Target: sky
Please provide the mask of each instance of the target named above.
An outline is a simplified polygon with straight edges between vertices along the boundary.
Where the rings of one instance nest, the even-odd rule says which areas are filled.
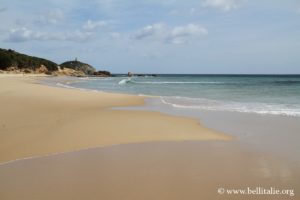
[[[300,74],[300,0],[149,0],[32,0],[28,1],[14,0],[0,0],[0,48],[13,49],[19,52],[49,59],[59,64],[65,61],[77,59],[92,65],[99,70],[106,70],[116,73],[125,73],[129,71],[136,73],[186,73],[209,74],[269,74]]]

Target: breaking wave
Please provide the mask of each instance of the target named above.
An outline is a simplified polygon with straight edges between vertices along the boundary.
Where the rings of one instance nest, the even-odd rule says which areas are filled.
[[[221,111],[227,111],[247,113],[266,114],[278,115],[289,116],[300,117],[300,106],[294,106],[283,104],[279,104],[257,103],[236,102],[228,101],[220,101],[201,98],[174,97],[160,97],[162,103],[171,106],[175,108],[194,109],[200,110]]]

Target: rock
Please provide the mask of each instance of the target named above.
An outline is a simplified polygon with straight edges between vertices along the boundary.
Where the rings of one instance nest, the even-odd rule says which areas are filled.
[[[32,70],[30,70],[26,68],[26,69],[23,70],[24,73],[32,73]]]
[[[154,74],[134,74],[135,76],[142,77],[155,77],[158,75]],[[129,72],[128,73],[129,78],[131,76],[133,76],[133,73]],[[129,75],[129,73],[130,73],[130,74]]]
[[[7,71],[14,72],[12,71],[17,71],[18,69],[19,68],[15,67],[11,66],[13,67],[9,67],[8,66]]]
[[[98,72],[94,72],[93,76],[94,74],[94,76],[107,77],[111,76],[111,73],[108,71],[96,71]]]
[[[42,65],[34,71],[37,73],[47,73],[48,71],[47,67],[43,65]]]
[[[53,75],[53,73],[49,71],[45,72],[46,75]]]
[[[134,76],[133,75],[133,73],[129,72],[128,72],[127,76],[130,77]]]
[[[75,70],[73,69],[68,68],[64,67],[66,68],[59,68],[59,70],[55,72],[51,73],[54,75],[59,76],[71,76],[80,77],[84,77],[87,75],[84,72]]]

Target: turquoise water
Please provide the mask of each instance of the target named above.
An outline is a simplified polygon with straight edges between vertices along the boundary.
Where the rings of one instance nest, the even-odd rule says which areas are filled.
[[[56,79],[58,86],[79,88],[102,91],[157,96],[160,100],[162,104],[168,105],[176,108],[200,110],[207,110],[228,111],[278,115],[295,116],[300,117],[300,75],[159,75],[156,77],[132,77],[130,78],[122,76],[105,78],[97,78],[95,77],[81,78]]]

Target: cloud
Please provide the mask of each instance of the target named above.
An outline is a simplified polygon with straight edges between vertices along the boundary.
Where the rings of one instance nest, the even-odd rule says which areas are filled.
[[[155,24],[146,26],[143,28],[137,31],[133,34],[132,33],[131,38],[137,40],[148,39],[160,41],[167,43],[177,44],[181,44],[189,42],[191,39],[208,34],[208,30],[204,28],[199,25],[193,24],[191,23],[184,26],[180,26],[170,27],[166,25],[163,23],[157,23]]]
[[[150,37],[163,37],[163,36],[165,33],[167,28],[166,28],[165,24],[161,23],[157,23],[155,24],[146,26],[143,28],[137,31],[133,34],[132,33],[131,38],[138,40],[144,39]]]
[[[171,42],[176,44],[185,43],[187,42],[188,38],[193,37],[195,37],[208,34],[208,30],[198,25],[193,24],[189,24],[185,26],[182,26],[174,27],[171,31],[169,35],[169,38]]]
[[[201,4],[205,7],[209,7],[219,9],[225,11],[225,12],[237,9],[239,7],[243,0],[203,0],[205,1]]]
[[[34,41],[32,40],[39,41],[58,40],[62,41],[66,41],[81,42],[86,41],[92,37],[93,33],[89,32],[76,31],[72,32],[56,33],[52,33],[35,31],[22,27],[24,28],[12,29],[10,30],[8,38],[5,40],[8,42],[17,42]]]
[[[4,7],[3,7],[1,8],[0,9],[0,13],[3,12],[4,12],[8,9]]]
[[[64,15],[63,11],[59,9],[56,9],[39,15],[35,21],[36,23],[44,25],[55,25],[63,21],[64,19]]]
[[[104,27],[108,25],[109,23],[106,21],[101,21],[103,20],[95,21],[89,20],[83,25],[83,29],[88,30],[93,30],[100,27]]]
[[[47,34],[45,34],[38,32],[34,32],[28,29],[23,27],[24,28],[15,29],[11,29],[7,41],[12,42],[22,42],[30,40],[44,40],[48,39],[48,38]]]

